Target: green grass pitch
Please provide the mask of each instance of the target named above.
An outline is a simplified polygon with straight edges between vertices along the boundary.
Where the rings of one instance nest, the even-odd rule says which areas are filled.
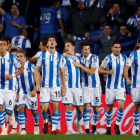
[[[140,140],[140,136],[128,135],[88,135],[80,134],[82,135],[77,134],[73,135],[63,135],[65,134],[58,135],[54,135],[46,134],[48,135],[41,134],[39,135],[27,134],[25,135],[12,135],[4,136],[0,136],[0,140]]]

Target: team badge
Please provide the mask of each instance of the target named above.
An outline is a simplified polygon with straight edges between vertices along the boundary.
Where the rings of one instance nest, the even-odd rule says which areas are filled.
[[[58,57],[55,59],[58,60]]]
[[[94,62],[95,63],[98,61],[95,59]]]
[[[28,67],[26,70],[29,71]]]
[[[121,60],[124,62],[124,59]]]
[[[90,60],[88,60],[88,63],[90,63]]]
[[[11,62],[9,58],[8,60],[9,64]]]

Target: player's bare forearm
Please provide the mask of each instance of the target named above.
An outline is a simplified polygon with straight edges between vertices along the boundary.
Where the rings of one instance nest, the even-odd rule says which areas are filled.
[[[65,88],[65,73],[64,68],[61,68],[60,71],[60,75],[61,79],[60,77],[62,88],[64,86]]]
[[[128,76],[128,72],[129,68],[130,67],[126,66],[124,68],[124,78],[126,78],[127,80]]]
[[[34,76],[36,84],[36,85],[40,85],[40,80],[39,76],[40,74],[39,73],[40,67],[36,66],[35,73],[34,71]]]
[[[114,74],[114,69],[113,69],[109,71],[107,70],[102,66],[101,65],[98,71],[99,74],[110,74],[108,75]]]
[[[95,73],[96,69],[97,68],[93,68],[93,67],[90,69],[87,68],[82,65],[81,64],[81,69],[85,72],[90,75],[93,75]]]
[[[23,73],[23,67],[22,66],[17,70],[19,71],[15,72],[15,76],[17,76]]]

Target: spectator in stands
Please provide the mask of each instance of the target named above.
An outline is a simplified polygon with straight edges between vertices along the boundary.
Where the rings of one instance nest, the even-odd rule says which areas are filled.
[[[73,38],[73,39],[75,43],[75,53],[77,53],[81,52],[80,48],[80,44],[84,41],[86,40],[85,35],[86,32],[90,30],[90,22],[91,16],[97,6],[97,5],[99,1],[100,0],[95,0],[95,1],[92,5],[91,7],[87,7],[86,9],[85,2],[82,1],[78,2],[77,7],[78,8],[75,8],[70,4],[74,1],[70,1],[72,2],[70,3],[69,4],[67,0],[63,0],[62,6],[66,6],[66,7],[69,12],[71,16],[72,22]]]
[[[122,25],[120,28],[120,35],[118,39],[119,43],[120,41],[121,47],[121,53],[126,55],[127,56],[131,55],[130,54],[133,50],[136,43],[136,40],[132,38],[131,32],[128,31],[130,30],[128,30],[126,25]]]
[[[111,31],[111,26],[109,25],[104,25],[103,30],[104,34],[99,36],[90,37],[89,34],[89,32],[88,32],[85,34],[86,38],[90,41],[98,42],[100,45],[100,62],[108,55],[112,52],[111,49],[111,48],[116,41],[118,37],[118,35],[116,34],[111,34],[112,30]]]
[[[53,35],[57,37],[57,50],[58,52],[62,52],[63,50],[64,45],[63,40],[61,36],[58,32],[58,25],[60,25],[60,26],[63,31],[64,37],[66,36],[65,29],[64,31],[64,26],[62,18],[61,11],[59,9],[60,5],[60,1],[58,0],[51,0],[51,4],[52,6],[48,8],[45,9],[47,10],[43,13],[42,14],[40,19],[41,25],[40,34],[40,38],[45,38],[50,36]]]
[[[27,36],[27,29],[25,28],[21,28],[20,30],[19,28],[19,32],[18,36],[16,36],[12,38],[12,48],[20,48],[22,50],[26,51],[26,56],[27,58],[32,56],[30,55],[31,51],[31,45],[30,40],[26,38]]]
[[[109,10],[108,14],[102,18],[100,22],[103,24],[107,24],[106,23],[111,25],[112,29],[112,33],[119,34],[119,32],[120,26],[124,24],[125,22],[125,14],[120,11],[120,7],[118,3],[114,3],[112,8],[110,9]]]
[[[13,37],[18,35],[18,30],[23,27],[26,27],[27,26],[25,18],[20,15],[19,14],[19,10],[18,5],[14,4],[13,4],[11,8],[11,12],[12,14],[9,13],[4,11],[0,6],[0,13],[3,17],[4,15],[4,19],[6,23],[6,25],[5,36],[9,36],[10,38],[14,38]]]

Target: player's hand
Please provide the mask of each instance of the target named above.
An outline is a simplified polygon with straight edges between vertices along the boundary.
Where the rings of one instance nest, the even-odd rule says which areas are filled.
[[[16,93],[16,97],[15,101],[18,102],[19,95],[17,94],[19,93]]]
[[[107,74],[102,75],[104,76],[104,81],[107,81]]]
[[[73,61],[73,63],[72,61],[73,65],[79,68],[81,67],[81,64],[79,62]]]
[[[35,97],[36,95],[36,90],[33,90],[30,94],[31,97]]]
[[[114,69],[113,69],[109,71],[109,73],[110,75],[114,74]]]
[[[70,55],[66,53],[63,53],[63,57],[64,56],[68,58],[70,58]]]
[[[40,92],[40,85],[36,85],[36,92]]]
[[[62,96],[63,98],[66,94],[66,86],[62,86],[61,88],[62,92]]]
[[[90,39],[90,37],[89,32],[86,32],[85,35],[86,38]]]
[[[5,76],[6,81],[7,80],[10,80],[14,77],[12,75],[8,74]]]
[[[127,85],[131,85],[132,84],[130,79],[128,78],[126,79]]]
[[[109,11],[110,14],[113,15],[115,14],[113,9],[112,7]]]

